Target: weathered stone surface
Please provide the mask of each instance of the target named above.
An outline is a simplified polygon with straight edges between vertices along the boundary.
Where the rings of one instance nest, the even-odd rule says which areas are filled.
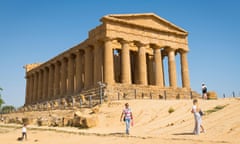
[[[100,109],[98,105],[92,108],[92,112],[96,114],[99,113]]]
[[[98,122],[99,124],[99,120],[97,116],[98,115],[89,115],[91,116],[86,116],[82,118],[82,120],[81,127],[86,128],[91,128],[97,126]]]
[[[209,91],[207,94],[208,99],[217,99],[217,93],[213,91]]]
[[[73,120],[70,122],[68,122],[72,124],[72,126],[77,127],[85,128],[89,128],[97,126],[97,125],[99,121],[97,115],[91,114],[93,115],[87,114],[82,114],[82,113],[78,111],[76,112],[75,112]]]

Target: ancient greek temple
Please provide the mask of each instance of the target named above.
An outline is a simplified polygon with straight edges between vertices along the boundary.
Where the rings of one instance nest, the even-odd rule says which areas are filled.
[[[142,14],[119,14],[107,15],[101,18],[101,24],[90,31],[87,39],[79,44],[43,63],[39,63],[29,64],[25,66],[26,72],[26,90],[25,105],[33,104],[56,99],[78,95],[87,90],[99,86],[98,83],[101,82],[106,85],[104,94],[110,99],[118,97],[123,95],[128,96],[132,92],[141,91],[143,96],[151,95],[153,97],[164,96],[168,98],[189,98],[191,93],[190,84],[188,62],[187,55],[189,50],[187,37],[188,32],[168,21],[152,13],[144,13]],[[180,60],[181,74],[177,76],[176,55],[179,54]],[[182,85],[178,86],[177,80],[180,76]],[[167,58],[167,66],[164,67],[163,60]],[[167,77],[164,73],[165,68],[168,72]],[[169,85],[165,84],[168,78]]]

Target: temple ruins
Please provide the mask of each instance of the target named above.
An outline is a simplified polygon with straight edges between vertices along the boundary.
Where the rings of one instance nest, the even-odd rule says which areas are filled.
[[[43,103],[48,103],[49,107],[55,105],[70,103],[73,105],[79,104],[79,100],[82,101],[84,96],[86,100],[89,100],[89,95],[93,95],[92,99],[108,100],[140,98],[141,99],[180,99],[184,98],[189,99],[198,93],[191,91],[187,55],[189,50],[187,37],[189,32],[160,17],[152,13],[144,13],[142,14],[117,14],[107,15],[101,18],[101,24],[90,31],[87,39],[79,44],[43,63],[29,64],[25,66],[26,72],[26,89],[25,106]],[[179,55],[180,61],[180,66],[181,74],[177,75],[177,70],[176,55]],[[164,59],[167,60],[167,65],[162,64]],[[179,86],[177,80],[181,79],[181,85]],[[167,70],[168,74],[165,73]]]

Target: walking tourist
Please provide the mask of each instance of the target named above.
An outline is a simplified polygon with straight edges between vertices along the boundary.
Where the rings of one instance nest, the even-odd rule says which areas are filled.
[[[205,84],[203,82],[202,84],[202,99],[207,99],[207,88]]]
[[[125,107],[122,112],[120,119],[120,122],[122,122],[122,120],[125,122],[126,126],[126,134],[128,134],[129,136],[130,125],[133,125],[133,117],[131,109],[129,108],[129,104],[127,103],[126,102]]]
[[[194,114],[195,126],[193,132],[195,135],[199,135],[200,133],[200,126],[201,128],[203,133],[205,133],[205,130],[202,124],[202,118],[199,112],[201,111],[201,110],[199,106],[198,101],[199,100],[195,99],[193,101],[192,111],[190,111]]]

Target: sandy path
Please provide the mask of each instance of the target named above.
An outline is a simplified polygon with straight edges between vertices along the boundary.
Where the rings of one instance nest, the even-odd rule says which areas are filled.
[[[240,143],[240,100],[236,99],[220,99],[222,100],[200,101],[200,105],[204,111],[212,109],[216,106],[228,105],[223,109],[203,117],[203,123],[208,133],[202,133],[198,136],[192,135],[193,125],[193,116],[190,112],[192,104],[192,100],[169,100],[165,101],[149,100],[134,100],[128,101],[133,112],[134,116],[134,127],[131,128],[131,135],[127,137],[124,133],[124,124],[119,120],[123,104],[127,101],[117,101],[102,105],[100,110],[99,117],[100,122],[97,127],[85,130],[78,130],[80,129],[66,127],[62,128],[50,128],[51,130],[47,127],[41,127],[29,126],[28,131],[29,140],[21,142],[23,143],[39,143],[44,144],[49,143],[68,144],[75,143],[104,144],[133,143],[144,144],[148,143],[181,144],[196,144],[201,143],[212,144],[231,143],[236,144]],[[19,143],[16,139],[21,133],[21,128],[7,128],[0,125],[0,140],[6,144],[12,144]],[[174,108],[174,112],[169,115],[168,110],[170,107]]]

